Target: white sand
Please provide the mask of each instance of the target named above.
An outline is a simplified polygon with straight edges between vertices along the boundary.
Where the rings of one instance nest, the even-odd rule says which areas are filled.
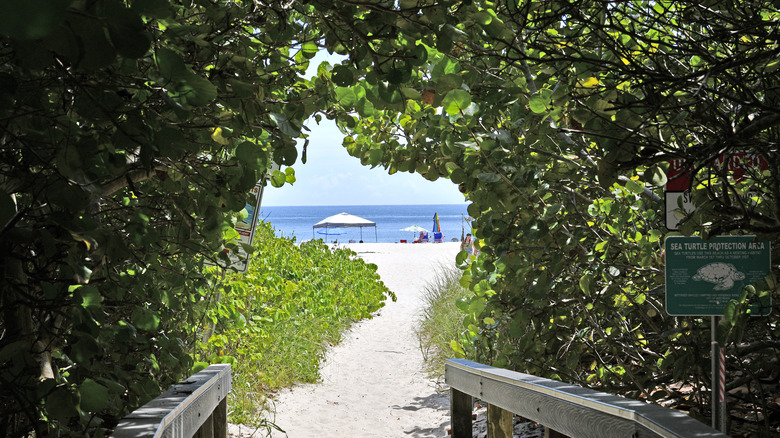
[[[347,245],[367,262],[376,264],[382,280],[397,296],[397,302],[389,302],[373,319],[360,322],[346,335],[342,343],[329,351],[322,369],[322,383],[297,386],[279,393],[276,402],[276,423],[291,438],[316,437],[383,437],[438,438],[445,437],[449,422],[449,394],[437,390],[437,382],[428,378],[423,370],[423,359],[414,330],[421,310],[421,291],[441,265],[453,266],[459,243],[448,242],[433,244],[368,243]],[[284,437],[283,433],[274,432],[273,437]]]

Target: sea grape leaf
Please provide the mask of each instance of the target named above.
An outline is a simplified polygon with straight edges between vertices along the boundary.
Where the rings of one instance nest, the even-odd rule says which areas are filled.
[[[282,133],[291,137],[297,137],[301,135],[300,130],[294,127],[285,114],[276,112],[269,113],[269,117],[273,124],[279,128]]]
[[[307,42],[302,45],[301,50],[303,56],[307,59],[311,59],[316,55],[319,50],[319,48],[316,43],[312,42]]]
[[[287,179],[285,174],[279,170],[278,169],[273,171],[271,175],[271,183],[273,187],[281,187],[286,183]]]
[[[155,50],[155,59],[160,73],[165,79],[173,81],[183,80],[186,76],[188,72],[183,60],[180,55],[169,49],[162,47]]]
[[[261,148],[257,145],[248,141],[240,143],[235,150],[235,155],[242,163],[251,164],[256,164],[261,157],[262,153]]]
[[[469,305],[469,313],[479,315],[485,308],[487,304],[487,300],[483,297],[479,297],[472,300]]]
[[[579,280],[579,284],[580,288],[585,295],[591,295],[593,291],[594,285],[594,278],[592,274],[584,274]]]
[[[74,290],[74,298],[81,299],[81,305],[85,308],[99,308],[103,300],[102,296],[97,288],[93,286],[81,286]]]
[[[197,373],[208,367],[210,364],[207,362],[201,362],[199,361],[194,363],[190,373],[194,374]]]
[[[667,176],[665,171],[661,167],[657,165],[653,165],[645,171],[645,181],[652,184],[653,186],[660,187],[664,186],[667,182]]]
[[[82,409],[91,412],[100,412],[109,406],[110,401],[108,388],[89,378],[86,378],[80,386],[79,391]]]
[[[68,355],[70,359],[78,363],[86,361],[100,353],[101,350],[95,338],[85,333],[83,333],[78,336],[78,340],[72,346]]]
[[[333,68],[332,75],[332,79],[334,83],[338,86],[343,87],[348,87],[354,84],[355,80],[354,74],[351,69],[342,65],[338,65]]]
[[[635,194],[640,194],[643,192],[644,188],[641,184],[642,183],[632,180],[628,180],[626,183],[626,188],[631,192]]]
[[[46,398],[45,408],[49,416],[53,419],[65,422],[74,417],[78,416],[77,401],[72,393],[64,386],[61,386],[54,389]]]
[[[549,110],[550,100],[544,96],[539,94],[535,94],[530,98],[529,103],[529,107],[531,111],[537,114],[541,114],[545,113]]]
[[[356,101],[356,96],[354,91],[352,88],[342,87],[337,87],[335,91],[337,100],[339,104],[347,108],[351,107]]]
[[[457,115],[466,110],[471,103],[471,96],[467,91],[460,89],[454,89],[446,94],[442,101],[442,105],[447,113],[451,115]]]
[[[137,308],[132,312],[131,320],[135,327],[142,330],[147,330],[151,331],[156,330],[159,325],[160,321],[160,317],[156,313],[144,308]]]
[[[290,145],[283,148],[277,149],[274,152],[274,162],[283,165],[290,166],[296,161],[298,153],[296,148],[294,145]]]
[[[208,80],[189,72],[184,81],[183,82],[182,92],[188,103],[194,106],[204,106],[217,97],[217,88]]]
[[[462,297],[457,299],[455,303],[457,308],[462,312],[464,313],[468,313],[469,303],[468,299]]]
[[[216,127],[213,131],[211,135],[212,140],[221,145],[226,145],[230,144],[230,141],[223,136],[223,129],[220,127]]]

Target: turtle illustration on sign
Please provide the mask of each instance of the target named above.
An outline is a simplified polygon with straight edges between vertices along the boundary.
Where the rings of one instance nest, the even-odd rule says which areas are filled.
[[[733,288],[735,280],[741,280],[745,279],[745,274],[737,270],[733,264],[720,262],[715,262],[700,267],[697,272],[692,278],[695,281],[704,281],[716,284],[713,290],[727,290]]]

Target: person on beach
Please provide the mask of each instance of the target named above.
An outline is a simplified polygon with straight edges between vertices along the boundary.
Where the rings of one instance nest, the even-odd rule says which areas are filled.
[[[474,253],[474,248],[472,236],[469,232],[461,243],[461,247],[460,247],[462,251],[465,250],[469,255],[473,255]]]

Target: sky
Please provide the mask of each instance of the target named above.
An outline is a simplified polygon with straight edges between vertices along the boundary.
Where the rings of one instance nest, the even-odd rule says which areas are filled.
[[[380,167],[372,169],[368,166],[363,166],[358,158],[351,157],[341,144],[343,136],[333,121],[324,119],[319,127],[313,120],[309,125],[311,138],[307,151],[307,164],[298,162],[292,166],[295,171],[296,183],[278,188],[268,186],[264,192],[262,202],[264,206],[309,206],[332,205],[398,205],[421,204],[458,204],[464,202],[464,196],[450,180],[442,179],[432,182],[415,173],[399,172],[389,176],[386,170]]]
[[[361,165],[360,160],[349,155],[342,145],[343,135],[332,121],[324,118],[319,125],[312,119],[306,124],[310,131],[310,142],[307,148],[307,164],[298,162],[292,166],[295,171],[296,181],[293,185],[287,184],[280,188],[275,188],[269,185],[264,192],[262,202],[263,206],[313,206],[336,205],[398,205],[421,204],[457,204],[464,203],[464,196],[450,180],[442,179],[431,182],[416,173],[399,172],[389,176],[382,167],[373,168]],[[318,54],[312,61],[308,74],[316,69],[323,57]],[[302,142],[299,142],[299,159],[301,154]]]

